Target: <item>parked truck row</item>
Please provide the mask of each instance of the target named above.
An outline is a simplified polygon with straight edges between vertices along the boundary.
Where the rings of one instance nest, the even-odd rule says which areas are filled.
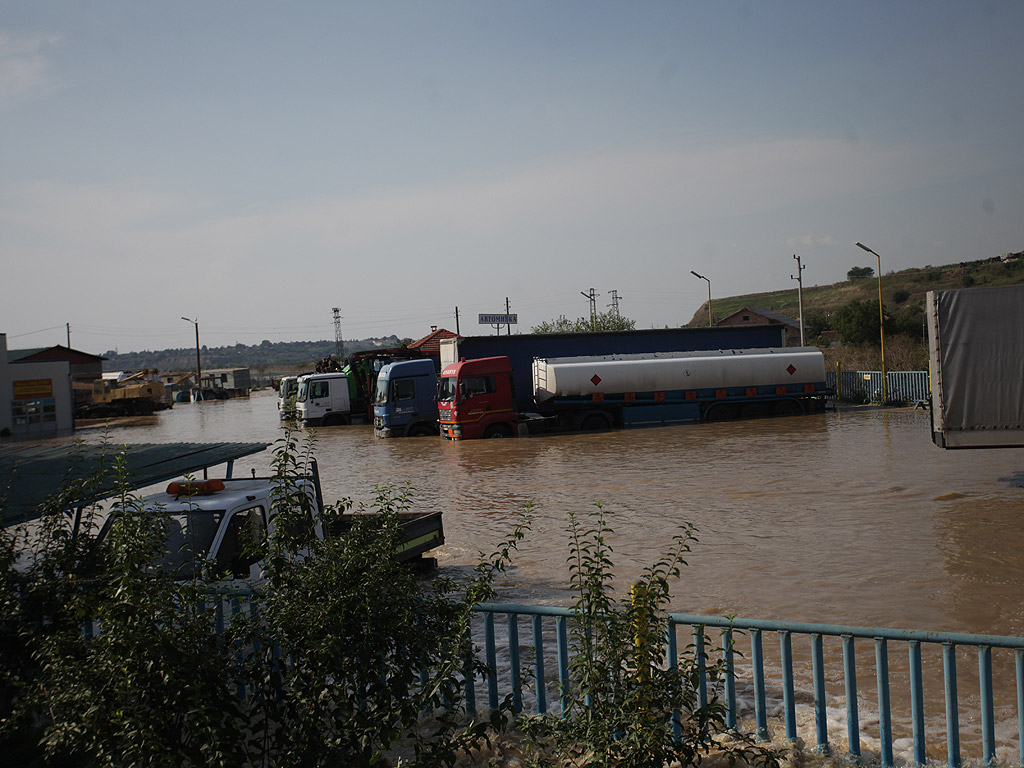
[[[374,432],[379,437],[441,435],[450,440],[505,437],[556,431],[609,429],[636,426],[794,415],[823,410],[826,395],[823,354],[816,348],[785,348],[783,331],[777,326],[476,337],[458,337],[441,341],[439,368],[436,358],[393,360],[380,366],[373,387],[364,388],[372,401]],[[315,426],[363,421],[353,403],[351,374],[345,370],[301,376],[297,382],[296,415],[304,424]]]

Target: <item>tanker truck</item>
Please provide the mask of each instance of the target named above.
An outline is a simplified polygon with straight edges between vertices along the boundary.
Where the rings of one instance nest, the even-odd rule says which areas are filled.
[[[449,364],[442,369],[438,399],[440,434],[452,440],[514,436],[566,430],[601,430],[627,427],[796,415],[824,411],[826,397],[831,394],[825,383],[823,354],[816,347],[787,347],[533,359],[532,366],[531,410],[516,409],[513,367],[508,357],[492,357]]]

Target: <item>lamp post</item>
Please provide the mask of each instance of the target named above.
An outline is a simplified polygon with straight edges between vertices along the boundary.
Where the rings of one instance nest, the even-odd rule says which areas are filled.
[[[195,325],[196,345],[197,374],[196,378],[197,398],[201,398],[201,367],[200,348],[198,319],[191,319],[183,316],[180,318]]]
[[[887,388],[884,349],[884,318],[882,301],[881,268],[880,255],[867,246],[858,241],[855,245],[867,252],[876,256],[878,268],[877,276],[880,325],[881,369],[882,367],[882,405],[887,404]]]
[[[713,325],[712,320],[712,312],[711,303],[712,299],[711,288],[711,281],[706,277],[691,270],[691,274],[698,278],[706,281],[708,285],[708,324],[710,328]]]

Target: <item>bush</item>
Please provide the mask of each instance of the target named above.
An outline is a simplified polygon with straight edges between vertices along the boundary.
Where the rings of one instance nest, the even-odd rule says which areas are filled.
[[[224,635],[216,629],[210,595],[223,586],[196,567],[187,582],[159,566],[167,547],[166,517],[133,494],[122,453],[100,471],[115,474],[119,489],[110,510],[107,536],[101,538],[95,509],[78,519],[66,510],[82,495],[83,485],[72,482],[44,507],[27,571],[15,568],[15,550],[28,539],[4,529],[0,554],[4,575],[0,599],[5,610],[0,636],[3,647],[2,747],[22,763],[103,766],[298,766],[383,764],[385,753],[403,739],[415,754],[412,765],[445,765],[502,726],[512,703],[506,703],[482,723],[456,717],[464,671],[479,668],[466,633],[473,605],[492,596],[491,579],[506,567],[527,523],[529,512],[494,556],[481,561],[472,580],[460,588],[445,578],[423,583],[391,557],[398,535],[397,516],[409,499],[386,486],[378,491],[376,515],[363,515],[342,538],[323,540],[313,535],[310,523],[311,502],[299,483],[309,464],[312,445],[299,453],[289,433],[274,452],[278,513],[273,540],[263,543],[265,581],[251,591],[251,610],[232,618]],[[347,502],[324,509],[322,523],[347,510]],[[418,728],[424,713],[438,713],[429,731]]]
[[[666,657],[667,607],[669,599],[669,580],[678,578],[696,529],[685,523],[668,554],[646,570],[625,599],[613,600],[611,547],[608,542],[612,531],[599,504],[587,522],[570,513],[570,581],[575,594],[572,629],[572,655],[566,714],[526,718],[523,728],[533,741],[535,763],[582,766],[622,766],[660,768],[667,765],[694,766],[711,753],[724,755],[731,764],[738,758],[748,764],[776,768],[779,762],[773,751],[759,747],[727,728],[725,703],[713,694],[702,707],[697,690],[702,666],[711,690],[727,673],[725,660],[699,662],[692,647],[685,649],[673,665]]]
[[[847,279],[851,281],[860,280],[874,277],[875,273],[874,268],[868,266],[862,267],[855,266],[850,269],[847,274]]]

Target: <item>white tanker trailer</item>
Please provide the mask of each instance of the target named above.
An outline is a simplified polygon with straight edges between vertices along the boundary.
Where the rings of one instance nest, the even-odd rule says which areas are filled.
[[[634,354],[582,357],[534,358],[532,365],[532,391],[527,412],[515,407],[528,398],[516,397],[511,359],[505,356],[464,360],[446,365],[441,371],[438,401],[439,427],[443,437],[454,440],[500,437],[563,430],[595,430],[635,426],[795,415],[823,411],[829,391],[826,386],[823,354],[816,348],[773,348]]]
[[[591,429],[686,421],[710,421],[769,416],[788,416],[823,410],[827,394],[823,355],[816,347],[729,350],[535,359],[533,363],[533,392],[538,414],[550,425],[553,416],[561,427]],[[521,417],[519,425],[529,427],[531,419]],[[536,423],[532,431],[540,431],[541,423]]]

